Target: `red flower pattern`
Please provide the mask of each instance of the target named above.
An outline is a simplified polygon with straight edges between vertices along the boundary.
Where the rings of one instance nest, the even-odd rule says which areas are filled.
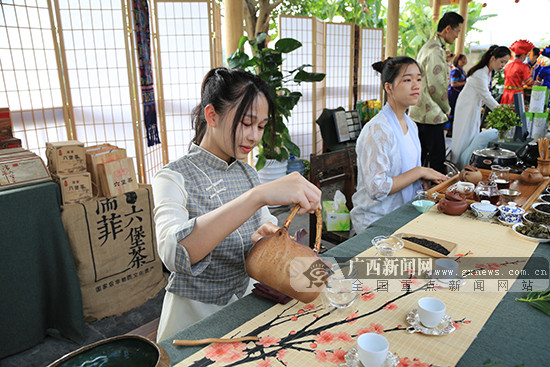
[[[313,353],[315,354],[315,359],[320,362],[322,362],[322,363],[327,361],[327,352],[322,350],[317,350]]]
[[[245,354],[246,344],[244,343],[215,343],[217,344],[212,344],[205,349],[205,357],[216,362],[225,363],[233,362],[238,360],[244,358]]]
[[[278,351],[277,354],[276,358],[281,361],[282,361],[287,352],[287,350],[283,349],[282,349]]]
[[[398,308],[398,306],[393,303],[391,303],[387,304],[384,308],[384,309],[389,310],[394,310]]]
[[[352,324],[357,321],[356,317],[360,315],[356,312],[353,312],[353,313],[346,317],[346,322],[347,320],[349,324]],[[354,319],[356,320],[353,320]]]
[[[335,334],[333,334],[327,331],[322,331],[322,332],[314,337],[315,340],[320,344],[328,344],[333,342],[335,338]]]
[[[259,341],[255,343],[265,347],[269,347],[277,344],[280,340],[280,338],[278,338],[270,336],[266,336],[259,339]]]
[[[380,324],[371,323],[369,327],[367,328],[363,328],[359,330],[358,329],[357,336],[358,336],[365,333],[375,333],[382,334],[384,331],[384,327]]]
[[[335,336],[336,340],[341,341],[347,342],[351,342],[352,340],[352,338],[349,333],[343,332],[339,332],[341,333],[336,333]]]
[[[362,291],[367,293],[372,292],[372,288],[368,286],[364,286],[363,288],[362,286]]]
[[[332,352],[334,353],[327,353],[327,357],[330,362],[335,363],[340,363],[345,362],[345,356],[347,353],[345,350],[341,349],[337,349]]]
[[[306,310],[310,310],[315,308],[315,305],[313,304],[308,304],[303,307]]]
[[[362,294],[361,297],[362,300],[365,301],[371,300],[375,298],[375,294],[373,293],[369,293],[367,294]]]
[[[430,367],[430,364],[421,362],[416,358],[415,357],[412,361],[407,357],[403,358],[399,358],[400,364],[399,362],[398,367]]]

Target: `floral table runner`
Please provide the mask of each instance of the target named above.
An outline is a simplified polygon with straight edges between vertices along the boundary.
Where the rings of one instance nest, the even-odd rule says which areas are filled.
[[[379,276],[374,279],[360,279],[359,296],[353,305],[344,311],[334,309],[321,297],[309,304],[293,301],[285,305],[276,305],[229,333],[224,337],[259,336],[259,341],[246,343],[211,344],[176,366],[206,366],[210,365],[255,366],[285,365],[292,366],[331,365],[345,362],[344,356],[355,343],[357,336],[366,332],[375,332],[384,335],[390,343],[390,350],[400,358],[400,366],[454,366],[471,344],[506,292],[489,284],[485,290],[474,280],[466,278],[466,283],[447,287],[417,274],[417,270],[409,270],[407,276],[384,283]],[[458,217],[443,215],[434,209],[414,219],[396,232],[414,233],[458,243],[457,262],[467,258],[497,256],[510,261],[483,262],[476,265],[476,271],[497,270],[516,273],[524,267],[526,257],[530,257],[538,244],[518,237],[511,228],[499,224],[496,220],[489,222],[481,222],[468,213]],[[406,319],[409,312],[416,307],[418,299],[426,296],[437,297],[446,303],[448,315],[452,318],[455,331],[445,336],[430,336],[418,333],[411,334],[406,329],[410,326]],[[418,253],[405,248],[397,251],[396,256],[409,258],[423,257]],[[354,258],[358,261],[363,257],[372,258],[376,252],[375,248],[370,248]],[[515,277],[506,276],[512,284]]]

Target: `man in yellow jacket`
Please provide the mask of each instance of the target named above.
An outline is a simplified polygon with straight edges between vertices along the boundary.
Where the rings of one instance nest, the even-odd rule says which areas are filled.
[[[447,88],[449,84],[449,76],[446,59],[446,44],[453,44],[462,29],[464,21],[462,16],[455,12],[446,12],[438,23],[437,31],[421,49],[417,57],[423,73],[422,80],[423,84],[420,99],[416,105],[410,107],[409,114],[412,120],[417,122],[422,151],[422,160],[423,164],[428,159],[430,167],[440,172],[445,173],[444,161],[445,157],[444,123],[448,120],[447,115],[451,112],[447,96]]]

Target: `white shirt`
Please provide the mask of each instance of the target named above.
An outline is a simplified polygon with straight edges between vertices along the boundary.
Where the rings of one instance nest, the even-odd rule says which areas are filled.
[[[394,177],[402,174],[403,163],[401,159],[400,148],[392,128],[385,114],[381,112],[372,119],[362,130],[356,144],[358,172],[357,190],[352,199],[354,206],[350,214],[355,232],[360,233],[376,220],[403,205],[405,201],[401,192],[396,192],[390,195]],[[418,134],[415,124],[407,133],[408,137],[402,140],[412,143],[411,134]],[[420,155],[419,149],[413,148],[409,156],[416,162]],[[414,193],[422,187],[420,181],[415,181],[414,186]]]
[[[451,159],[453,163],[460,164],[460,158],[462,154],[480,132],[482,101],[486,104],[488,108],[492,110],[499,104],[492,96],[489,90],[490,75],[489,68],[485,67],[473,73],[467,80],[463,90],[459,95],[455,109],[455,114],[452,131],[452,141],[451,148],[452,154]]]

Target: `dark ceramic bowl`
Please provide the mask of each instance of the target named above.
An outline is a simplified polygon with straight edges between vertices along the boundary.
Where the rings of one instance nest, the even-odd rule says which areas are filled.
[[[544,202],[550,203],[550,194],[544,194],[539,196],[539,199]]]
[[[156,343],[144,337],[137,335],[122,335],[116,337],[108,338],[81,348],[76,350],[53,362],[49,367],[96,366],[94,365],[125,367],[170,367],[170,359],[166,351]]]

